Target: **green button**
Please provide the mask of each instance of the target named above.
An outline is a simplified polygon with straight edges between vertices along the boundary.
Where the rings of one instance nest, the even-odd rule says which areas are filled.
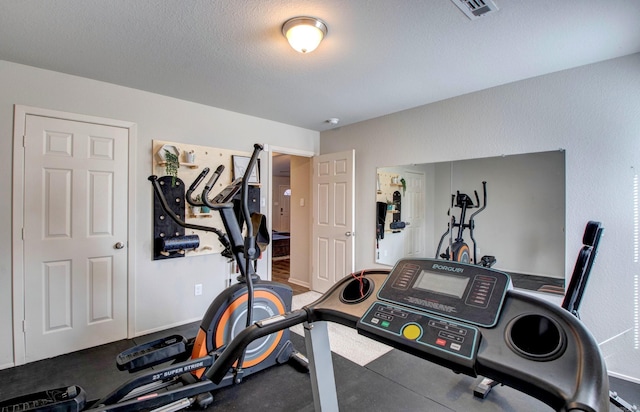
[[[387,321],[382,321],[381,326],[386,328],[389,327],[390,323]]]

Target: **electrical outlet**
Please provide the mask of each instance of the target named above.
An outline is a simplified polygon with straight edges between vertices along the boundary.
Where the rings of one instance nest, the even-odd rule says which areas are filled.
[[[194,294],[195,296],[199,296],[202,295],[203,290],[202,288],[202,284],[195,284],[194,290]]]

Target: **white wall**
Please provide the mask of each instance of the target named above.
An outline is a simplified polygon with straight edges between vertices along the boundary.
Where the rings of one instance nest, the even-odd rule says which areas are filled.
[[[222,289],[227,266],[219,255],[212,255],[160,261],[152,261],[152,191],[147,179],[152,170],[152,140],[157,139],[236,150],[251,151],[253,143],[257,142],[318,153],[319,147],[319,132],[313,131],[141,91],[21,65],[0,61],[0,170],[4,176],[0,204],[0,250],[4,250],[4,258],[0,260],[0,369],[13,363],[12,308],[11,289],[12,279],[10,254],[11,248],[11,188],[13,133],[13,105],[17,104],[135,122],[137,126],[137,135],[135,165],[136,204],[139,212],[135,221],[137,243],[129,247],[135,251],[137,260],[129,273],[135,277],[135,286],[134,331],[139,334],[198,319],[202,316],[209,303]],[[204,294],[196,299],[193,295],[194,283],[203,283]],[[263,261],[262,272],[267,273]]]
[[[375,266],[373,248],[375,212],[371,205],[376,185],[376,167],[398,164],[426,163],[510,154],[566,149],[566,273],[570,273],[581,243],[582,233],[587,220],[601,220],[606,228],[599,255],[582,306],[582,318],[601,345],[610,373],[640,381],[640,359],[638,317],[634,318],[634,290],[637,298],[640,267],[634,260],[634,173],[640,173],[640,53],[629,56],[497,87],[321,133],[321,154],[356,149],[356,207],[358,211],[356,218],[356,268]]]

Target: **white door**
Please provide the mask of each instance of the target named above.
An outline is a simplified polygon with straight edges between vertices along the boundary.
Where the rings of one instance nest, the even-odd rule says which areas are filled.
[[[24,299],[25,361],[29,362],[125,338],[127,334],[127,233],[128,129],[117,127],[31,115],[26,115],[24,150]]]
[[[340,279],[354,271],[354,245],[355,189],[354,184],[355,150],[314,157],[312,185],[314,191],[313,198],[313,214],[312,255],[312,289],[319,292],[325,292]]]
[[[290,232],[290,206],[291,190],[289,185],[279,185],[279,206],[278,204],[279,212],[279,231],[286,232]]]
[[[404,257],[425,257],[425,199],[424,197],[425,177],[424,173],[412,171],[405,171],[403,176],[406,182],[406,191],[402,201],[402,220],[408,224],[405,229],[405,244]]]

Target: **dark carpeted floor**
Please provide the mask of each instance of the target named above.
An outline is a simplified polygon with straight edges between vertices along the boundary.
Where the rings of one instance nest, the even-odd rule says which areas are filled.
[[[468,376],[455,374],[449,370],[396,350],[392,351],[362,367],[334,353],[333,360],[340,409],[346,411],[532,411],[552,409],[536,400],[507,387],[496,387],[486,400],[474,398],[472,392],[477,380]],[[45,389],[76,384],[82,386],[90,399],[98,399],[132,376],[127,373],[117,371],[114,359],[119,352],[132,346],[174,333],[182,334],[187,337],[195,334],[198,325],[192,324],[173,330],[118,342],[0,371],[0,399]],[[273,411],[313,411],[313,402],[309,375],[298,371],[289,365],[281,365],[247,377],[241,384],[220,389],[214,393],[214,410],[233,411],[250,411],[258,409]],[[624,381],[613,379],[611,385],[628,401],[640,404],[640,392],[637,385]],[[305,354],[304,339],[292,332],[291,339],[298,350]]]

